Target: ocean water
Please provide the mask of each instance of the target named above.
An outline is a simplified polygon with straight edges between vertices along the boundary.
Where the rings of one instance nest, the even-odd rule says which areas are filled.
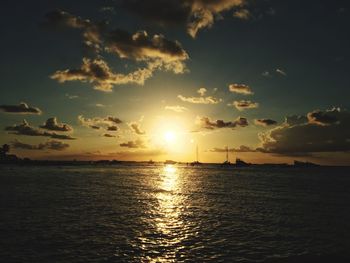
[[[121,165],[117,166],[24,167],[0,166],[0,262],[7,262],[350,262],[350,170],[346,168],[231,168],[215,166],[188,167],[184,166],[171,166]]]

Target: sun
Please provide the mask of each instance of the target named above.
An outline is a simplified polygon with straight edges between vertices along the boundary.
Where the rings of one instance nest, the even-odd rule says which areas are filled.
[[[176,133],[172,131],[166,131],[164,134],[164,140],[168,143],[174,143],[176,140]]]

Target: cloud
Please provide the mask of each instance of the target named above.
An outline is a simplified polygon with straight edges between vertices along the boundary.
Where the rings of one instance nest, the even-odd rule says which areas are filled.
[[[208,117],[197,117],[196,122],[196,124],[202,127],[203,128],[213,130],[213,129],[228,128],[236,128],[237,126],[241,127],[245,127],[248,126],[248,121],[246,118],[240,117],[233,121],[230,121],[226,122],[222,120],[212,120]]]
[[[309,119],[304,116],[294,116],[287,118],[284,123],[277,127],[266,132],[260,133],[259,136],[261,143],[260,151],[265,152],[289,155],[314,153],[315,152],[343,152],[350,151],[350,112],[338,108],[334,108],[323,112],[319,111],[313,111],[306,115],[312,117]],[[332,118],[325,117],[323,116],[331,116]]]
[[[180,113],[187,111],[188,109],[185,107],[177,105],[173,106],[165,106],[165,110],[170,110]]]
[[[108,126],[107,129],[109,131],[118,131],[118,127],[116,126]]]
[[[134,123],[130,123],[129,126],[133,132],[139,135],[143,135],[147,133],[146,132],[142,130],[139,123],[133,122]]]
[[[12,142],[12,147],[16,149],[33,150],[51,150],[62,151],[68,148],[70,145],[62,142],[53,140],[45,142],[46,143],[41,143],[37,145],[35,145],[23,143],[17,140],[16,140]]]
[[[197,93],[201,94],[200,95],[200,96],[204,96],[207,91],[207,89],[205,88],[201,88],[197,90]]]
[[[307,116],[309,123],[312,123],[324,126],[334,124],[338,121],[337,116],[338,109],[332,109],[332,110],[324,112],[318,110],[308,113]]]
[[[238,94],[250,95],[254,94],[249,86],[242,84],[233,84],[229,85],[229,91],[231,92],[240,93]]]
[[[113,88],[113,85],[117,85],[133,83],[143,85],[146,79],[150,78],[153,74],[153,70],[146,68],[138,69],[135,71],[128,74],[114,73],[105,61],[101,59],[96,59],[92,60],[84,57],[81,67],[76,69],[69,69],[56,71],[51,77],[52,79],[57,80],[60,84],[69,81],[76,81],[89,82],[94,84],[94,89],[99,90],[105,92],[111,92]]]
[[[161,26],[177,26],[186,27],[188,33],[193,37],[195,37],[199,30],[206,28],[210,28],[218,17],[222,17],[222,13],[234,9],[241,9],[246,4],[246,0],[218,0],[214,1],[202,0],[170,0],[166,1],[158,0],[150,0],[146,1],[140,0],[119,0],[123,7],[145,19]]]
[[[254,122],[256,125],[265,126],[265,127],[268,126],[276,125],[278,123],[274,120],[270,119],[255,119]]]
[[[80,115],[79,114],[78,119],[79,123],[84,126],[87,127],[98,130],[102,128],[103,126],[106,130],[111,131],[116,131],[118,130],[118,126],[117,128],[116,124],[120,124],[123,122],[119,118],[111,116],[102,117],[86,118],[84,116]]]
[[[5,113],[23,114],[36,114],[40,115],[42,112],[39,108],[28,106],[28,104],[22,102],[18,105],[0,105],[0,111],[7,112]]]
[[[69,100],[70,98],[70,100],[79,98],[79,96],[75,95],[71,95],[67,93],[65,95]]]
[[[117,137],[116,136],[111,134],[105,133],[107,134],[103,134],[104,137],[113,138]]]
[[[178,95],[178,98],[183,101],[195,104],[217,104],[223,100],[221,99],[219,99],[212,96],[204,97],[185,97],[181,95]]]
[[[256,152],[256,150],[248,146],[242,145],[238,148],[229,148],[228,151],[231,152]],[[226,148],[212,148],[214,149],[210,149],[209,152],[225,152],[227,151]]]
[[[280,75],[287,76],[287,74],[284,70],[280,69],[276,69],[276,72],[280,74]]]
[[[146,148],[145,144],[143,140],[138,139],[134,141],[129,141],[125,143],[121,143],[120,145],[121,147],[134,148]]]
[[[249,20],[251,16],[251,14],[249,10],[247,9],[238,9],[240,10],[236,10],[233,14],[234,17],[244,20]]]
[[[9,126],[5,128],[6,131],[10,131],[11,134],[19,135],[34,136],[39,136],[50,137],[54,139],[70,140],[74,140],[77,138],[74,138],[68,135],[65,135],[57,134],[53,132],[47,132],[33,127],[29,125],[29,124],[26,120],[22,120],[24,121],[20,124],[12,126]]]
[[[232,104],[228,104],[228,106],[233,106],[240,111],[247,109],[251,109],[258,108],[259,104],[255,102],[253,102],[249,100],[242,100],[238,101],[234,101]]]
[[[95,89],[103,91],[112,91],[113,85],[118,85],[132,83],[143,85],[145,81],[152,76],[155,70],[159,70],[172,71],[176,74],[185,73],[186,67],[184,63],[189,57],[187,53],[178,41],[173,41],[166,39],[163,35],[159,34],[150,35],[145,31],[138,31],[132,34],[124,30],[118,29],[108,30],[107,24],[103,23],[97,24],[89,20],[81,18],[60,10],[56,10],[47,15],[47,24],[77,29],[83,31],[84,45],[95,51],[98,54],[102,52],[111,53],[122,59],[128,59],[137,62],[142,62],[147,65],[127,74],[114,73],[102,58],[92,60],[84,57],[81,68],[61,70],[55,72],[51,77],[61,83],[76,80],[95,84]]]
[[[73,129],[72,127],[67,124],[62,123],[58,123],[56,117],[48,118],[44,125],[40,126],[39,127],[43,129],[54,131],[58,131],[65,132],[72,131]]]

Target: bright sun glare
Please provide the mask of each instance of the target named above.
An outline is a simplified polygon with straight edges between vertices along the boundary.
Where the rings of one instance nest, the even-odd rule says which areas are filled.
[[[164,140],[168,143],[174,143],[176,139],[176,134],[172,131],[166,131],[164,134]]]

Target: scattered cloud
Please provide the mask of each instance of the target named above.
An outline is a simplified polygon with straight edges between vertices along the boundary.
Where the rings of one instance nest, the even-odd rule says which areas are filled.
[[[0,105],[0,111],[7,112],[5,113],[23,114],[36,114],[40,115],[42,112],[39,108],[28,106],[28,104],[22,102],[18,105]]]
[[[178,98],[183,101],[195,104],[217,104],[223,100],[221,99],[219,99],[212,96],[204,97],[185,97],[182,95],[178,95]]]
[[[55,117],[54,117],[47,119],[47,120],[44,125],[39,126],[40,128],[48,130],[55,131],[68,132],[73,130],[73,129],[70,125],[62,123],[58,123],[57,118]]]
[[[74,138],[68,135],[63,135],[52,132],[49,132],[38,129],[31,126],[30,125],[25,119],[21,124],[6,127],[5,130],[10,132],[10,134],[20,135],[33,136],[39,136],[50,137],[54,139],[70,140],[74,140],[77,138]]]
[[[262,126],[266,126],[264,127],[269,126],[276,125],[277,123],[277,121],[270,119],[255,119],[254,122],[256,125]]]
[[[138,139],[134,141],[130,141],[123,143],[120,144],[121,147],[134,148],[146,148],[145,142],[143,140],[139,139]]]
[[[115,138],[116,136],[111,134],[105,133],[107,134],[103,134],[104,137],[111,138]]]
[[[265,77],[271,77],[271,73],[268,71],[266,71],[262,73],[262,76]]]
[[[237,10],[244,9],[246,2],[245,0],[219,0],[215,1],[199,0],[167,0],[169,1],[151,0],[146,1],[138,0],[120,0],[122,6],[131,12],[136,14],[146,20],[162,26],[177,26],[186,27],[188,34],[195,38],[199,30],[206,28],[210,28],[218,17],[222,18],[223,12],[235,9],[235,12],[240,12]]]
[[[182,113],[188,110],[186,107],[181,106],[177,105],[173,105],[175,106],[165,106],[165,110],[170,110],[180,113]]]
[[[305,116],[294,116],[286,118],[284,123],[271,130],[259,134],[259,136],[261,143],[260,151],[287,155],[306,154],[316,152],[346,152],[350,151],[350,114],[348,111],[337,108],[330,109],[323,112],[319,111],[310,112],[308,115],[309,119]]]
[[[103,117],[85,118],[84,116],[80,115],[79,114],[78,119],[79,123],[84,126],[87,127],[98,130],[104,127],[106,130],[111,131],[116,131],[118,130],[118,126],[116,126],[116,124],[120,124],[123,122],[119,118],[111,116]]]
[[[240,84],[230,84],[229,87],[229,91],[232,92],[233,92],[246,95],[250,95],[254,94],[251,89],[248,85]]]
[[[231,104],[228,104],[228,106],[233,106],[240,111],[242,111],[246,109],[251,109],[258,108],[259,104],[255,102],[253,102],[249,100],[241,100],[239,101],[235,101]]]
[[[249,20],[251,18],[251,14],[249,10],[247,9],[241,8],[243,9],[236,10],[233,14],[233,16],[239,19],[245,20]]]
[[[200,96],[204,96],[206,94],[207,90],[206,88],[201,88],[197,90],[197,93],[201,94],[200,95]]]
[[[132,131],[138,135],[145,135],[146,133],[146,132],[142,130],[140,124],[135,122],[131,123],[130,122],[129,126]]]
[[[286,76],[287,76],[287,74],[284,70],[280,69],[276,69],[276,72],[281,75]]]
[[[33,150],[51,150],[62,151],[68,148],[69,146],[69,144],[63,143],[59,141],[53,140],[48,141],[44,143],[41,143],[37,145],[35,145],[23,143],[17,140],[14,140],[11,145],[12,145],[12,147],[16,149]]]
[[[76,95],[72,95],[67,93],[65,95],[67,98],[73,100],[71,99],[76,99],[80,97]]]
[[[244,127],[248,126],[248,121],[246,118],[240,117],[239,117],[235,120],[226,122],[222,120],[212,120],[208,117],[197,117],[196,122],[196,124],[203,128],[213,130],[213,129],[228,128],[236,128],[237,126],[242,127]]]

